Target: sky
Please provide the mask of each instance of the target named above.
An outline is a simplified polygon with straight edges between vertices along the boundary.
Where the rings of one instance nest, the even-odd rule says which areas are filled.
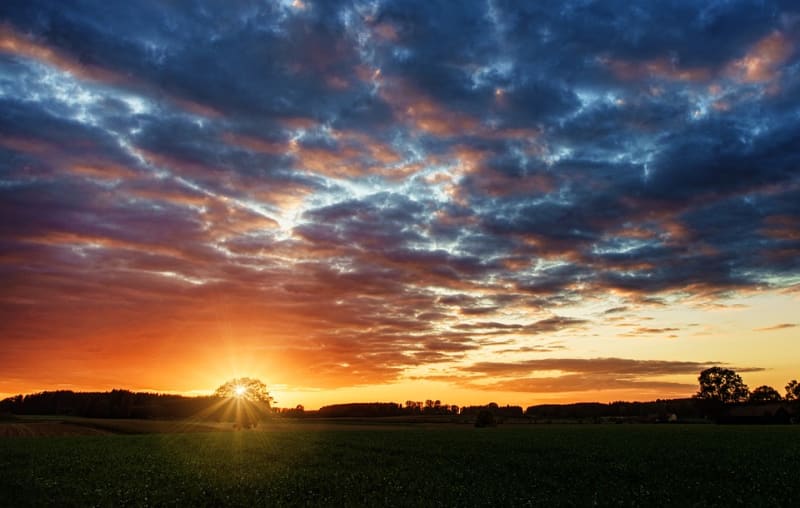
[[[207,393],[234,376],[258,377],[268,384],[279,406],[436,399],[455,404],[639,400],[691,396],[700,370],[716,364],[737,370],[751,388],[765,383],[779,389],[800,375],[800,6],[795,1],[379,1],[242,1],[142,2],[5,0],[0,7],[0,394],[120,388],[193,394]]]

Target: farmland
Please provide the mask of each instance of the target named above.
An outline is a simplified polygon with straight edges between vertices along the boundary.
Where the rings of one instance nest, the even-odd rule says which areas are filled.
[[[0,438],[0,506],[138,506],[235,505],[430,506],[550,506],[555,505],[672,506],[798,506],[800,487],[796,478],[800,445],[800,430],[797,426],[629,425],[509,425],[480,430],[466,425],[370,425],[352,422],[266,425],[252,431],[173,432],[151,427],[148,434],[119,434],[136,430],[131,427],[97,429],[105,435],[54,435]],[[86,426],[84,421],[67,422],[70,427]],[[32,425],[58,423],[33,421]]]

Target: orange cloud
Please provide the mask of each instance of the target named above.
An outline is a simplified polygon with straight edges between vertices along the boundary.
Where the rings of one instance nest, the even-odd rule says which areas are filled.
[[[765,83],[775,81],[781,74],[781,66],[789,60],[795,50],[793,42],[781,32],[776,31],[759,40],[748,49],[743,56],[728,63],[722,70],[722,74],[742,83]],[[671,58],[662,57],[640,62],[609,58],[605,58],[600,61],[609,68],[619,80],[629,81],[652,78],[684,82],[704,82],[720,77],[720,72],[709,68],[683,68]],[[711,105],[715,110],[726,111],[732,106],[724,100],[717,100]],[[718,96],[723,90],[717,82],[709,85],[709,92],[713,96]]]
[[[116,164],[94,165],[79,163],[70,165],[69,170],[74,174],[94,179],[107,180],[130,180],[142,176],[132,169]]]
[[[93,180],[114,181],[122,180],[131,181],[145,177],[144,173],[134,167],[130,167],[105,157],[92,138],[82,137],[71,139],[69,143],[61,142],[56,139],[46,139],[26,138],[14,136],[5,136],[0,139],[0,147],[34,156],[43,164],[38,164],[37,172],[48,173],[63,170],[78,178],[84,178]]]
[[[333,75],[334,76],[327,76],[324,78],[327,86],[332,89],[339,90],[344,90],[350,87],[350,82],[342,77]]]
[[[248,209],[229,200],[213,200],[202,213],[203,220],[207,221],[210,234],[218,238],[223,238],[229,236],[236,236],[252,232],[268,231],[280,226],[274,219],[267,217]]]
[[[71,246],[97,248],[131,250],[152,253],[181,258],[185,257],[179,249],[167,246],[151,243],[138,243],[105,236],[83,234],[71,232],[52,232],[45,235],[23,238],[20,239],[26,242],[48,245],[51,246]]]
[[[180,108],[189,113],[198,116],[203,116],[209,118],[219,118],[223,116],[221,112],[210,106],[202,104],[198,102],[174,96],[170,96],[170,100]]]
[[[10,136],[5,136],[0,139],[0,146],[4,147],[11,150],[33,154],[40,155],[51,151],[53,147],[50,144],[40,140]]]
[[[222,138],[225,143],[242,148],[254,152],[272,155],[279,155],[288,152],[290,147],[288,141],[282,141],[278,142],[265,140],[257,137],[228,133],[223,133]]]
[[[700,82],[709,80],[712,76],[712,70],[704,68],[683,68],[670,58],[663,57],[640,62],[617,59],[603,59],[602,63],[609,67],[619,80],[630,81],[646,78],[654,78],[672,81],[691,82]]]
[[[126,189],[127,193],[136,198],[153,201],[158,201],[180,206],[194,206],[198,207],[206,204],[212,198],[208,195],[186,187],[170,186],[163,184],[159,186],[157,181],[151,181],[149,186],[148,184],[132,186]]]
[[[760,40],[749,49],[742,58],[735,60],[729,64],[727,71],[736,80],[747,83],[761,83],[775,80],[780,74],[780,67],[790,58],[794,51],[794,47],[790,40],[780,32],[776,31]]]
[[[626,238],[637,239],[653,239],[656,235],[652,230],[638,226],[624,226],[623,228],[614,232],[612,237]]]
[[[353,147],[344,147],[333,149],[304,146],[293,142],[290,146],[290,153],[295,157],[300,168],[316,173],[334,177],[353,177],[365,174],[368,169],[360,160],[361,152]]]
[[[442,137],[448,137],[473,133],[480,125],[477,120],[461,112],[448,110],[408,82],[397,77],[390,80],[384,80],[381,89],[381,95],[384,100],[393,107],[396,117],[401,121],[410,125],[416,130]]]
[[[17,33],[9,25],[0,25],[0,51],[6,52],[45,63],[71,74],[79,78],[111,84],[119,84],[127,81],[126,77],[112,71],[95,66],[83,63],[62,52],[31,40]]]
[[[760,233],[771,238],[781,240],[800,240],[800,220],[796,217],[788,215],[773,215],[764,219],[764,227],[760,228]]]
[[[380,23],[374,26],[373,31],[379,38],[389,41],[394,42],[398,40],[398,34],[396,28],[392,24],[388,23]]]
[[[406,163],[396,149],[388,143],[356,131],[342,131],[334,130],[328,134],[337,143],[332,147],[307,145],[300,140],[294,140],[288,144],[288,152],[295,158],[297,166],[305,170],[322,175],[339,178],[363,176],[369,174],[381,175],[393,179],[401,178],[415,173],[424,168],[422,164]]]

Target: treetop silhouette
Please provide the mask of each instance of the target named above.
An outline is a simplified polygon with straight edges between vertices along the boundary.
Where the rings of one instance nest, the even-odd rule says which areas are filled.
[[[218,397],[229,398],[235,398],[248,401],[264,403],[269,408],[274,401],[273,397],[269,394],[266,384],[257,379],[246,377],[232,379],[221,385],[215,390],[214,395]]]
[[[712,367],[702,371],[698,378],[700,386],[695,398],[702,400],[718,402],[725,404],[743,402],[747,400],[749,395],[749,390],[747,386],[736,372],[730,369],[719,367]]]

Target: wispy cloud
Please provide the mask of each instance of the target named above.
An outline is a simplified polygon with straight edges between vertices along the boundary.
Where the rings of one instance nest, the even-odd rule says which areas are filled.
[[[754,331],[772,331],[784,329],[794,328],[799,325],[795,323],[782,323],[771,326],[759,328],[754,329]]]

